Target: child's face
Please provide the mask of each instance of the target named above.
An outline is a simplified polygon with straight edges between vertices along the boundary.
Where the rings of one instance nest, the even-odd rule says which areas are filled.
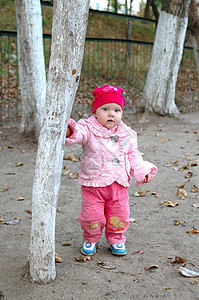
[[[113,103],[107,103],[109,104],[105,104],[99,107],[94,113],[99,123],[106,127],[107,129],[111,129],[118,125],[120,123],[122,116],[123,112],[121,107],[119,104]]]

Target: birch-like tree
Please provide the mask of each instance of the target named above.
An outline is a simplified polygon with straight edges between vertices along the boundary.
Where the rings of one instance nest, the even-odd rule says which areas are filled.
[[[191,0],[189,15],[189,24],[191,31],[191,36],[194,53],[195,60],[197,69],[198,79],[199,77],[199,0]]]
[[[84,48],[89,8],[89,0],[55,0],[53,8],[53,16],[52,39],[51,53],[47,85],[46,98],[46,109],[44,122],[40,133],[38,147],[33,187],[32,204],[32,221],[29,260],[30,266],[30,277],[32,282],[42,283],[46,283],[54,280],[56,276],[55,263],[55,225],[56,211],[64,151],[64,144],[68,120],[70,115],[72,106],[78,86],[80,77]]]
[[[175,103],[175,90],[178,73],[183,51],[186,30],[187,28],[190,0],[167,0],[163,1],[156,32],[151,61],[142,97],[146,111],[153,112],[162,115],[166,115],[175,116],[179,114],[179,112]]]
[[[19,80],[21,89],[22,107],[22,112],[21,131],[27,134],[35,136],[37,138],[39,134],[43,121],[45,103],[46,87],[46,82],[45,67],[43,47],[42,24],[41,5],[39,0],[15,0],[16,9],[17,29],[18,60],[19,74]]]

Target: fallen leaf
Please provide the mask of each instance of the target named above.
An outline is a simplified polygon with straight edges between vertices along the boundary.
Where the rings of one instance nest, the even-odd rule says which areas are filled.
[[[0,219],[0,224],[4,223],[4,220],[1,216]]]
[[[188,178],[189,178],[193,176],[193,173],[191,172],[189,172],[183,177]]]
[[[79,178],[78,177],[78,172],[73,172],[75,173],[69,173],[70,178],[75,179]]]
[[[178,188],[182,188],[186,185],[184,184],[178,184],[177,186]]]
[[[139,250],[134,253],[140,255],[144,254],[145,251],[141,251]]]
[[[4,187],[6,188],[1,189],[3,188],[0,188],[0,191],[3,192],[4,192],[8,190],[8,187]]]
[[[150,190],[148,189],[145,191],[138,192],[139,196],[142,197],[146,196],[147,192],[150,192]]]
[[[168,258],[169,262],[173,264],[176,263],[182,263],[187,262],[187,259],[183,259],[183,258],[179,256],[175,256],[174,258]]]
[[[191,163],[191,165],[189,166],[193,167],[197,166],[197,163]]]
[[[19,223],[20,221],[20,217],[16,217],[16,218],[10,221],[6,221],[5,224],[8,225],[15,225]]]
[[[64,246],[71,246],[71,243],[67,242],[65,242],[61,245]]]
[[[197,229],[191,229],[193,230],[188,230],[187,233],[191,234],[195,234],[199,233]]]
[[[178,205],[180,204],[177,202],[176,203],[172,200],[168,201],[165,200],[162,204],[162,206],[167,207],[174,207]]]
[[[178,169],[178,171],[182,172],[182,171],[190,169],[189,168],[189,164],[188,164],[184,166],[183,166]]]
[[[197,279],[191,282],[189,283],[193,285],[194,285],[198,283],[198,280]]]
[[[152,265],[145,267],[146,270],[157,269],[159,267],[156,265]]]
[[[196,193],[199,192],[199,188],[195,185],[194,184],[191,188],[190,192]]]
[[[90,256],[86,256],[84,257],[80,256],[76,258],[76,261],[82,262],[91,261],[93,258]]]
[[[134,197],[139,197],[140,196],[138,192],[135,192],[134,195]]]
[[[11,145],[8,145],[9,150],[10,149],[13,149],[15,147]]]
[[[55,252],[55,262],[58,263],[62,263],[63,261],[61,257]]]
[[[20,162],[16,164],[16,168],[17,167],[23,166],[23,164],[24,163]]]
[[[28,213],[31,214],[32,214],[32,210],[31,209],[28,209],[24,211]]]
[[[80,161],[82,159],[80,157],[76,157],[73,155],[71,155],[66,158],[64,157],[65,160],[68,160],[76,162]]]
[[[196,208],[199,208],[199,203],[194,203],[192,206]]]
[[[187,197],[187,192],[183,189],[179,188],[177,191],[177,196],[181,198],[182,201],[183,199],[184,201],[185,197]]]
[[[199,277],[199,272],[195,272],[186,268],[182,267],[180,267],[179,270],[183,276],[185,276],[191,278]]]
[[[17,197],[19,198],[15,198],[14,200],[18,201],[22,201],[27,199],[23,197]]]
[[[69,174],[70,173],[70,169],[68,168],[67,167],[66,171],[63,172],[63,176],[65,176]]]
[[[130,223],[136,222],[136,219],[132,218],[129,218]]]
[[[109,269],[114,269],[117,267],[113,265],[108,262],[104,261],[98,261],[98,265],[102,268]]]

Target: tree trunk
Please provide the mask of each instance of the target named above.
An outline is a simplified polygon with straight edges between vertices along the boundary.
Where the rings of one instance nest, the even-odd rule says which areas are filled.
[[[21,131],[27,134],[32,134],[37,138],[42,126],[45,106],[46,84],[45,66],[43,48],[42,24],[41,7],[40,0],[15,0],[16,8],[17,30],[18,57],[19,71],[19,78],[21,90],[22,106],[22,114]]]
[[[154,1],[155,0],[152,0],[151,4],[154,16],[155,16],[156,20],[160,19],[159,18],[159,13],[156,5]]]
[[[144,17],[146,18],[150,18],[150,8],[152,0],[147,0],[146,7],[145,5]]]
[[[197,68],[198,78],[199,76],[199,0],[191,0],[190,8],[189,13],[189,24],[191,31],[192,43],[194,51],[194,55]]]
[[[188,15],[190,0],[182,1],[184,0],[171,0],[173,1],[165,0],[163,4],[158,23],[151,60],[143,93],[143,101],[145,106],[145,110],[162,115],[169,115],[174,116],[180,114],[175,103],[175,89],[177,78],[179,68],[182,56],[185,36],[188,20]]]
[[[64,146],[67,124],[71,111],[76,92],[78,87],[83,56],[89,7],[89,0],[78,0],[72,1],[58,0],[54,2],[53,13],[53,20],[52,39],[51,54],[47,85],[46,102],[46,113],[44,123],[40,133],[33,186],[32,207],[32,222],[29,259],[30,261],[30,276],[32,282],[42,283],[46,283],[54,280],[56,276],[55,265],[55,224],[56,210],[64,152]]]

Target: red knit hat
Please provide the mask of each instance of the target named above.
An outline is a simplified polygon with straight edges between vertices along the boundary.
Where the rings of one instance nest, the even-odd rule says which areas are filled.
[[[124,108],[125,100],[122,94],[125,91],[121,88],[109,85],[105,85],[103,86],[98,88],[93,91],[92,95],[94,96],[94,100],[92,104],[93,108],[92,113],[93,113],[101,106],[108,103],[115,103],[119,104],[122,108],[122,111]]]

